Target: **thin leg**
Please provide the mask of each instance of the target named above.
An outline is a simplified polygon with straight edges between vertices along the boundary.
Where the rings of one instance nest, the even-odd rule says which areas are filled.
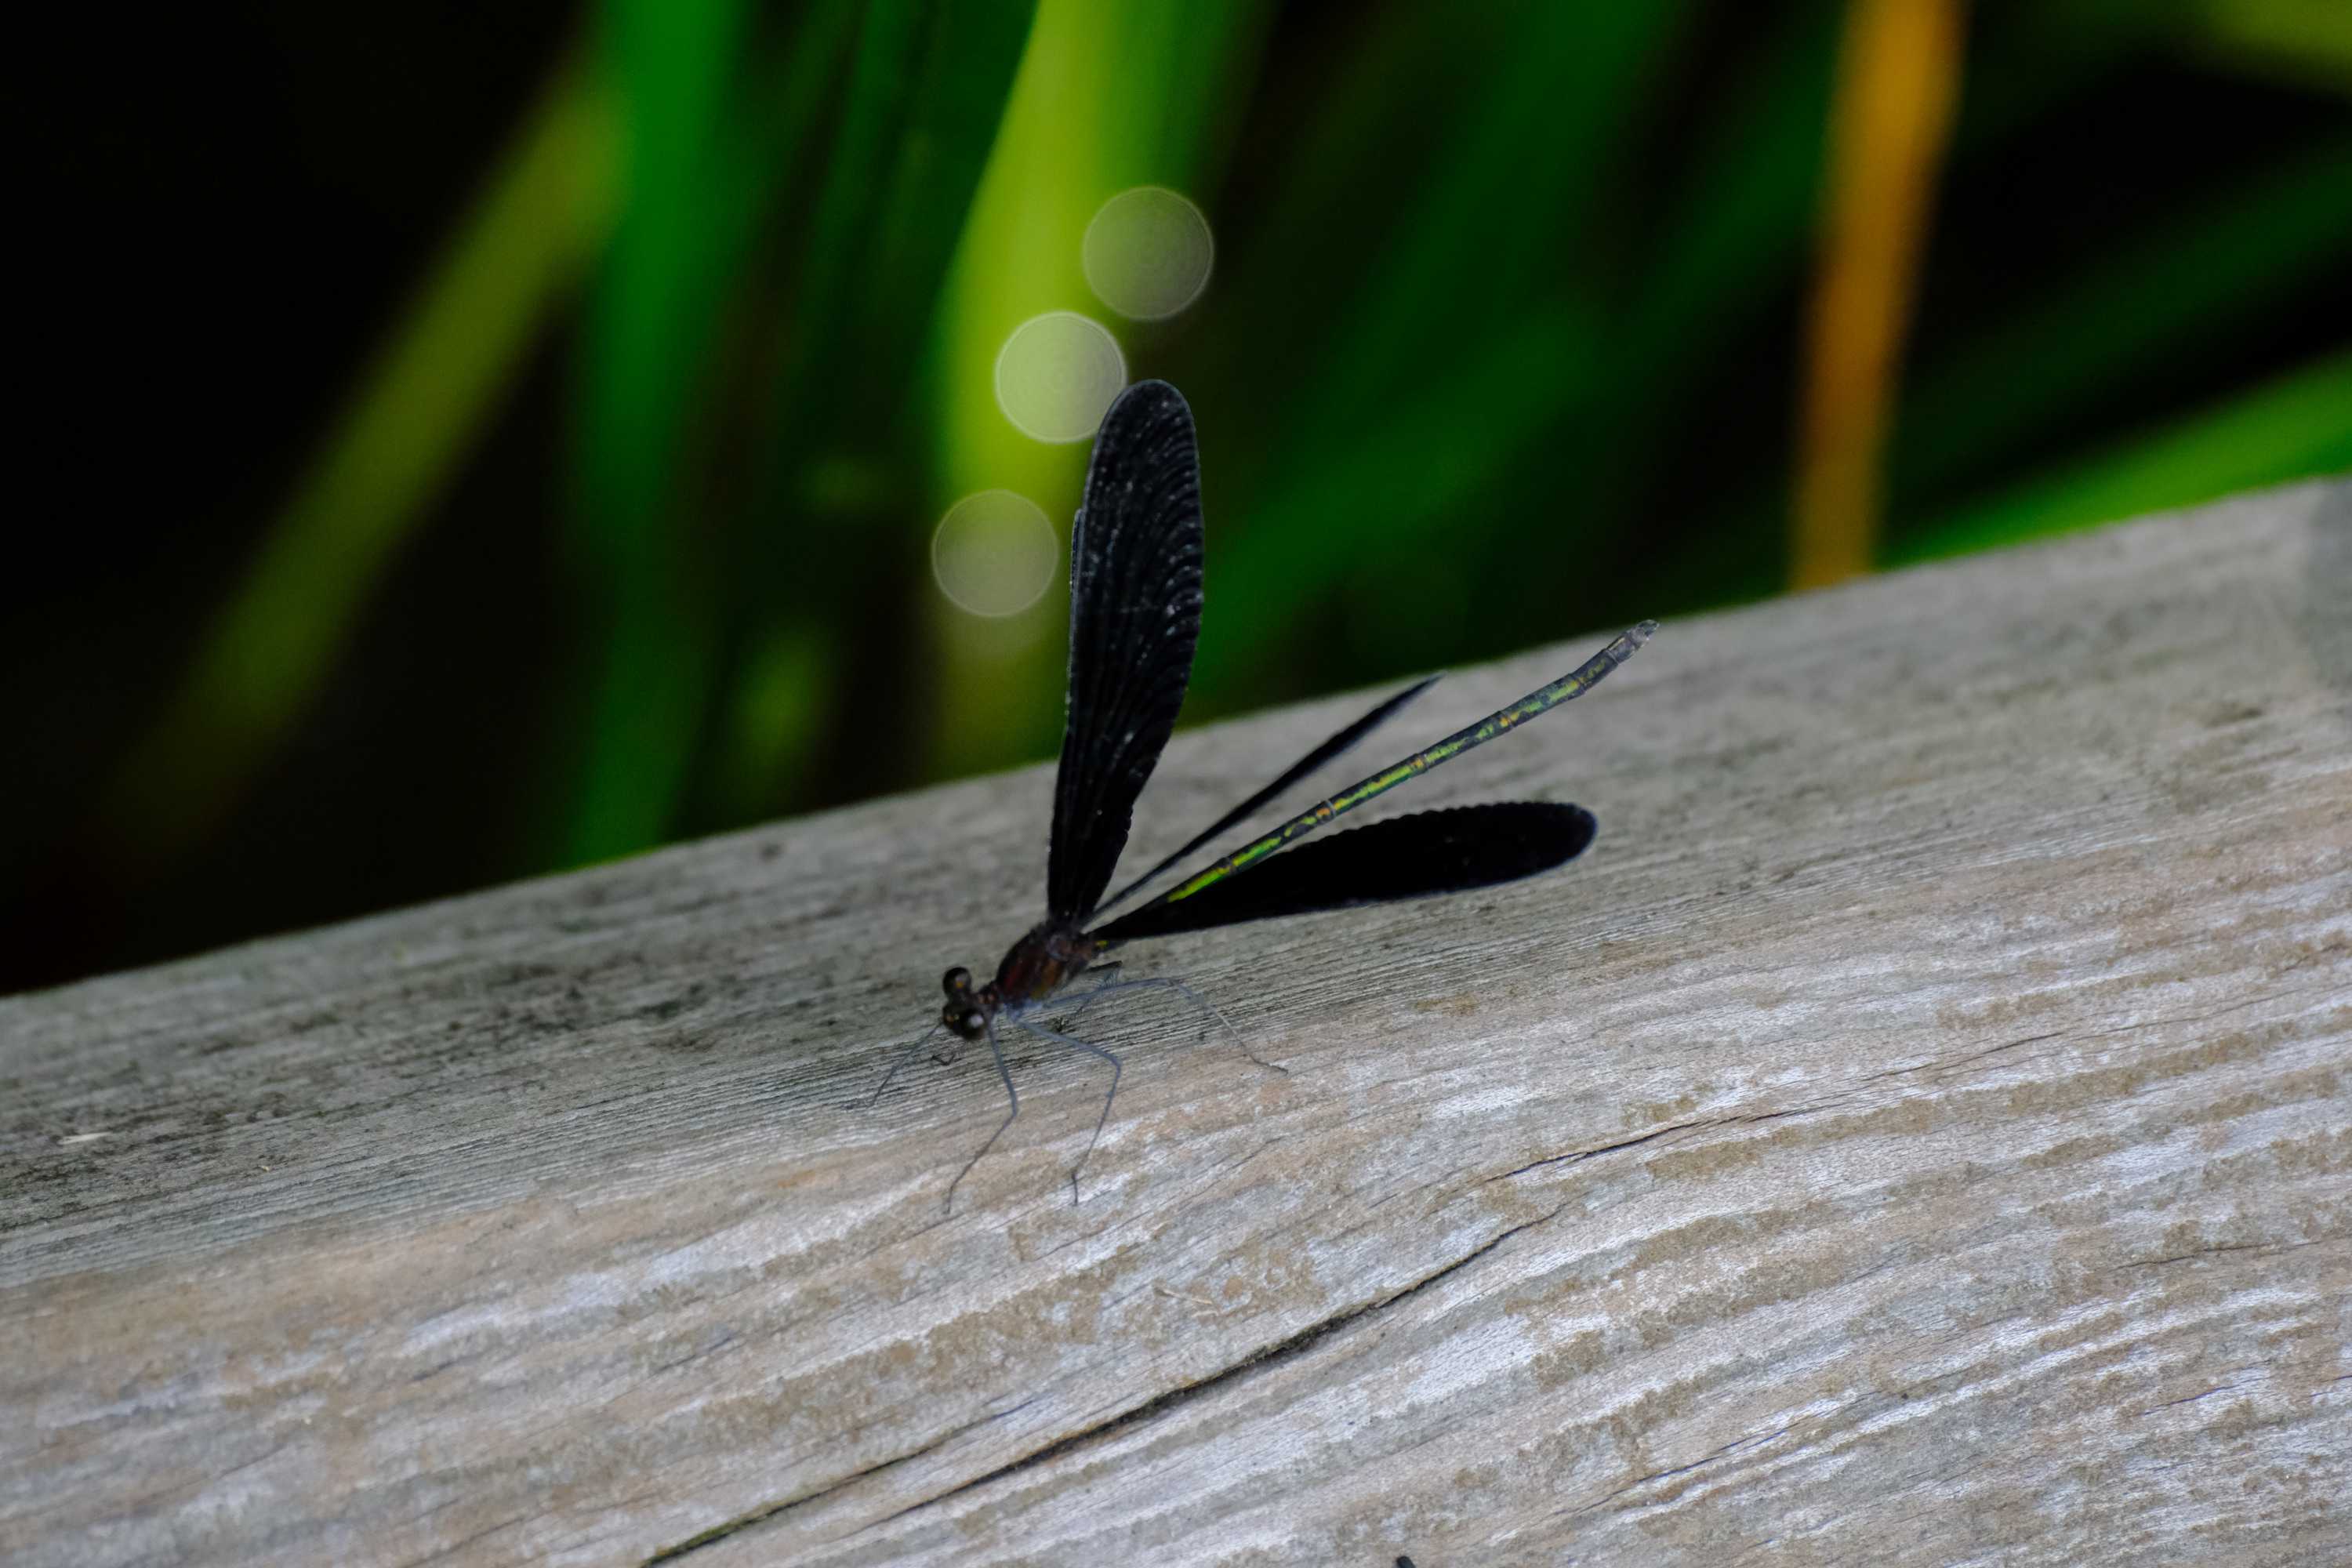
[[[924,1045],[945,1027],[943,1024],[935,1023],[926,1034],[906,1047],[883,1077],[877,1089],[864,1104],[864,1109],[870,1109],[876,1104],[893,1079]]]
[[[953,1197],[957,1186],[1018,1118],[1018,1099],[994,1027],[994,1016],[988,1016],[985,1021],[985,1035],[996,1067],[1008,1097],[1009,1110],[1005,1120],[974,1155],[971,1157],[951,1183],[946,1197],[946,1211],[951,1214]]]
[[[1086,1051],[1109,1063],[1114,1070],[1112,1079],[1087,1149],[1070,1172],[1074,1204],[1078,1201],[1078,1176],[1098,1141],[1123,1072],[1123,1065],[1119,1058],[1104,1047],[1024,1019],[1014,1019],[1018,1026],[1033,1033]],[[1129,984],[1143,984],[1149,982],[1136,982]]]
[[[1057,1022],[1065,1026],[1076,1020],[1104,991],[1120,989],[1122,985],[1112,979],[1123,970],[1123,961],[1115,960],[1088,971],[1099,977],[1097,984],[1084,993],[1072,1011],[1059,1018]]]
[[[1080,1009],[1106,993],[1146,988],[1174,990],[1225,1030],[1235,1047],[1246,1058],[1264,1068],[1287,1076],[1287,1068],[1263,1059],[1249,1049],[1240,1031],[1209,1001],[1181,980],[1168,977],[1151,977],[1133,980],[1124,980],[1097,986],[1087,994]]]

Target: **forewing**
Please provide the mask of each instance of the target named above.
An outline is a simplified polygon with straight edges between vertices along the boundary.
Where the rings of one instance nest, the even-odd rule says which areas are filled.
[[[1573,805],[1502,803],[1422,812],[1345,832],[1285,850],[1182,900],[1147,905],[1109,922],[1092,934],[1108,943],[1277,917],[1444,894],[1507,882],[1550,869],[1578,856],[1592,840],[1597,827],[1592,815]]]
[[[1049,850],[1048,910],[1056,921],[1083,921],[1108,886],[1129,833],[1133,805],[1171,734],[1187,687],[1201,616],[1202,541],[1197,448],[1192,417],[1181,394],[1165,383],[1150,381],[1129,387],[1111,406],[1097,436],[1083,500],[1073,528],[1067,711]]]

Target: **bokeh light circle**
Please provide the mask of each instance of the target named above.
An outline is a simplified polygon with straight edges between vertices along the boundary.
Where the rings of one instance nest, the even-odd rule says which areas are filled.
[[[964,497],[949,509],[935,529],[931,548],[933,574],[942,593],[959,607],[981,616],[1002,617],[1015,615],[1035,604],[1053,582],[1060,552],[1058,538],[1043,510],[1028,498],[1006,489],[990,489]]]
[[[1188,307],[1206,287],[1213,263],[1214,243],[1208,222],[1198,207],[1178,193],[1158,186],[1139,186],[1112,196],[1096,214],[1083,237],[1081,258],[1085,274],[1095,293],[1111,309],[1133,320],[1157,320],[1174,315]]]
[[[1109,405],[1126,384],[1126,365],[1117,341],[1102,324],[1072,311],[1051,311],[1025,321],[1010,334],[998,355],[993,374],[998,404],[1008,420],[1025,434],[1043,442],[1066,443],[1091,437]]]

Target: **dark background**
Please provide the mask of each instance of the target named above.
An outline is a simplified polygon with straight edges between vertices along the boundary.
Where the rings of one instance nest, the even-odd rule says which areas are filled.
[[[20,152],[18,500],[1,598],[0,991],[41,985],[1050,754],[1059,731],[1062,596],[992,624],[949,606],[929,576],[929,531],[956,496],[997,485],[1028,493],[1065,530],[1086,447],[1030,443],[994,416],[985,367],[1010,326],[1048,307],[1086,310],[1119,335],[1131,374],[1174,379],[1200,415],[1212,544],[1194,720],[1784,591],[1840,70],[1847,6],[1243,4],[960,7],[820,2],[806,5],[265,6],[85,20],[26,47],[11,142]],[[2352,463],[2352,28],[2285,0],[2275,5],[1981,5],[1966,9],[1949,142],[1933,174],[1868,553],[1884,564],[1987,547]],[[1121,322],[1077,279],[1076,236],[1109,194],[1147,182],[1182,190],[1207,213],[1219,249],[1207,293],[1171,322]]]

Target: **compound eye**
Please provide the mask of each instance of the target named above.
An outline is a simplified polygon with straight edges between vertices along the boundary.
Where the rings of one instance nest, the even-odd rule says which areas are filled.
[[[955,966],[946,971],[942,980],[942,987],[946,995],[952,999],[960,999],[969,995],[971,988],[971,973],[966,967]]]

